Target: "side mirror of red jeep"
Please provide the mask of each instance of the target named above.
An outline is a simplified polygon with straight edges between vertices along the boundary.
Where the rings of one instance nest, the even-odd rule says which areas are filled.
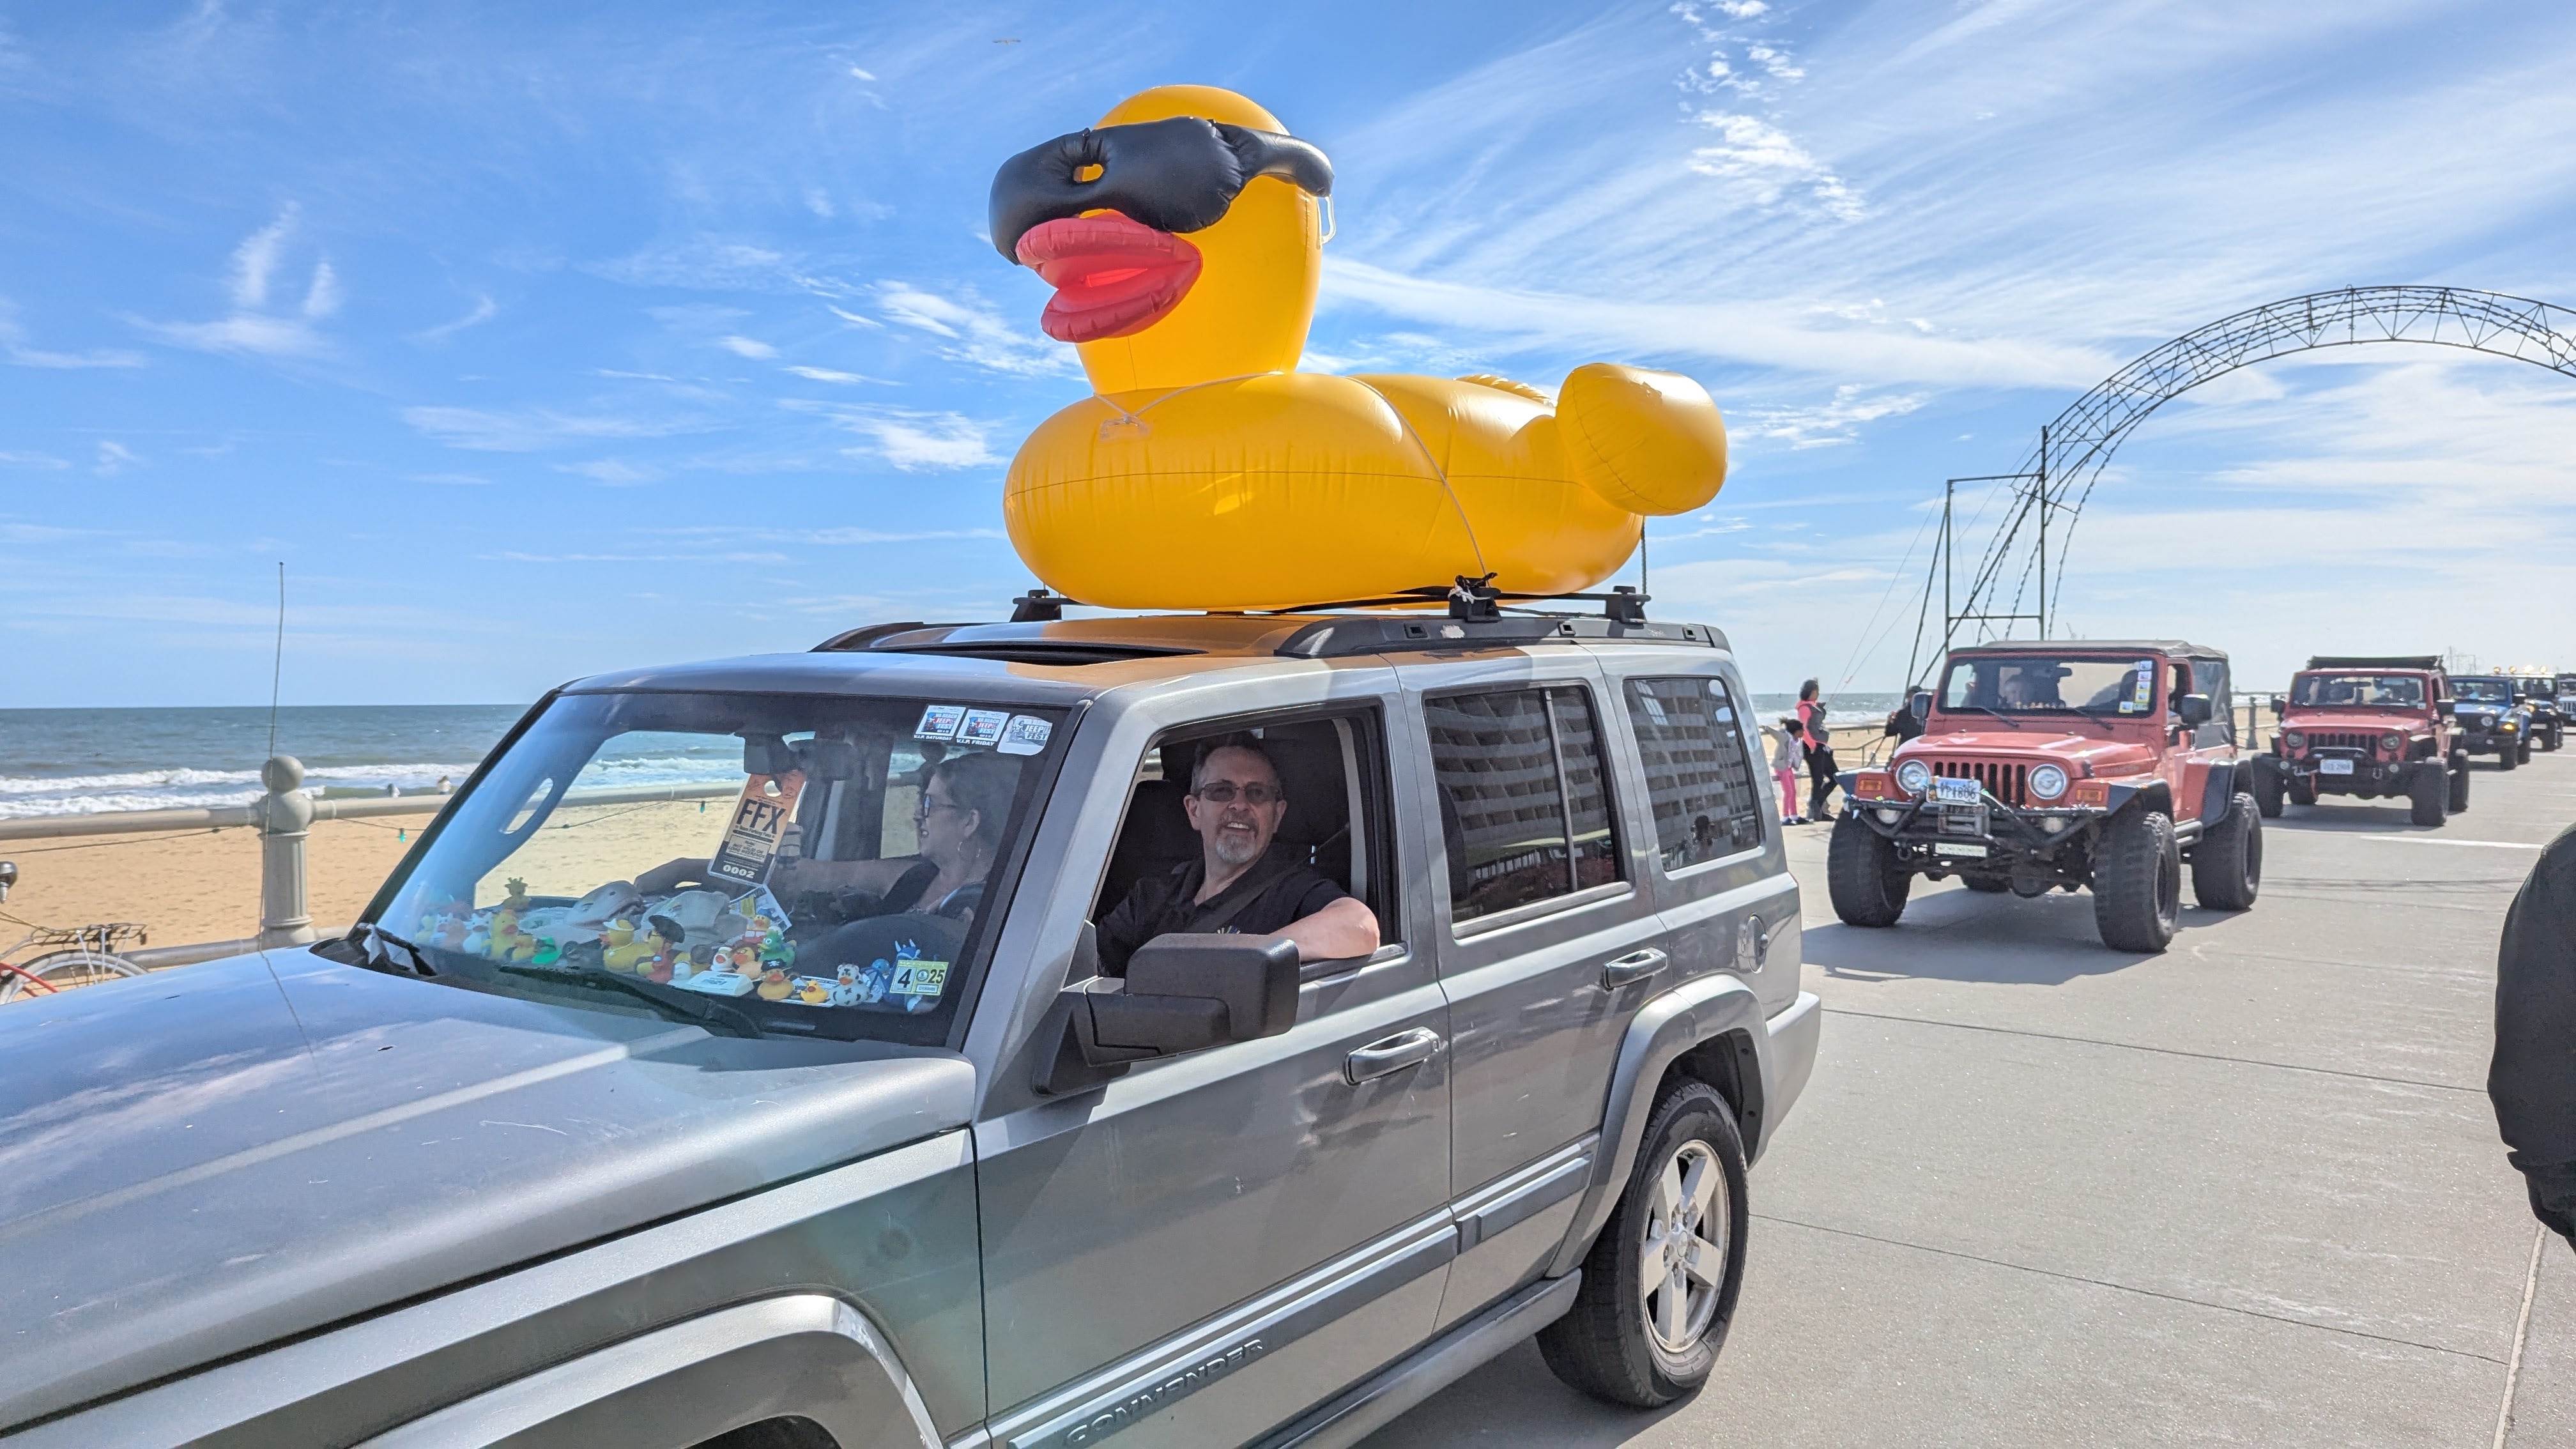
[[[2181,723],[2187,727],[2196,727],[2208,723],[2213,717],[2213,704],[2211,698],[2204,694],[2185,694],[2175,699],[2175,709]]]
[[[2439,716],[2446,719],[2456,717],[2456,700],[2448,698],[2436,700],[2436,709]]]

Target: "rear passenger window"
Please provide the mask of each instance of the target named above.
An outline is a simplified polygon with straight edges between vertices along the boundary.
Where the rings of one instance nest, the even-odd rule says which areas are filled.
[[[1614,809],[1590,692],[1575,685],[1549,688],[1435,697],[1425,707],[1449,875],[1452,921],[1462,922],[1621,879]]]
[[[1723,680],[1703,677],[1628,679],[1625,688],[1629,716],[1640,747],[1663,867],[1669,872],[1761,846],[1763,808],[1734,708]]]

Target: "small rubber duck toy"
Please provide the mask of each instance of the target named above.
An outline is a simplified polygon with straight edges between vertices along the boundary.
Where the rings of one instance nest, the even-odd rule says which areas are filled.
[[[762,974],[760,982],[756,989],[757,995],[766,1000],[776,1001],[788,999],[795,985],[784,971],[772,969]]]
[[[782,967],[793,964],[796,953],[793,944],[787,941],[782,932],[771,926],[762,937],[758,950],[758,957],[765,965]]]
[[[506,880],[507,895],[502,903],[502,909],[521,914],[529,909],[533,903],[527,892],[524,879],[513,877]]]

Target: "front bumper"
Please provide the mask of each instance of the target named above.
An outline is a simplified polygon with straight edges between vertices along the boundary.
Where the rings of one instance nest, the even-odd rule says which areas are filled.
[[[2519,749],[2524,737],[2520,731],[2463,729],[2457,731],[2458,748],[2471,753],[2500,753],[2508,749]]]
[[[2064,805],[2015,808],[1988,794],[1976,805],[1921,799],[1899,800],[1849,799],[1844,812],[1891,842],[1901,863],[1920,869],[1976,871],[1981,864],[2007,864],[2016,860],[2042,860],[2054,854],[2059,846],[2086,834],[2112,813],[2112,807]]]
[[[2285,776],[2311,785],[2321,793],[2401,793],[2406,787],[2408,774],[2419,762],[2366,759],[2351,755],[2322,754],[2293,757],[2272,757],[2271,765]],[[2347,768],[2337,772],[2328,767],[2339,763]]]

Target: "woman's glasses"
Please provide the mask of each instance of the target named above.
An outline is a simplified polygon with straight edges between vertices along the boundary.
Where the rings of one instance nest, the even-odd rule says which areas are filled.
[[[940,811],[948,811],[964,813],[964,808],[950,802],[924,798],[913,813],[913,818],[916,825],[926,821],[929,816]]]
[[[1204,801],[1221,806],[1231,804],[1239,798],[1248,805],[1259,806],[1284,800],[1284,794],[1279,788],[1257,782],[1239,786],[1229,781],[1216,781],[1198,787],[1193,793]]]

